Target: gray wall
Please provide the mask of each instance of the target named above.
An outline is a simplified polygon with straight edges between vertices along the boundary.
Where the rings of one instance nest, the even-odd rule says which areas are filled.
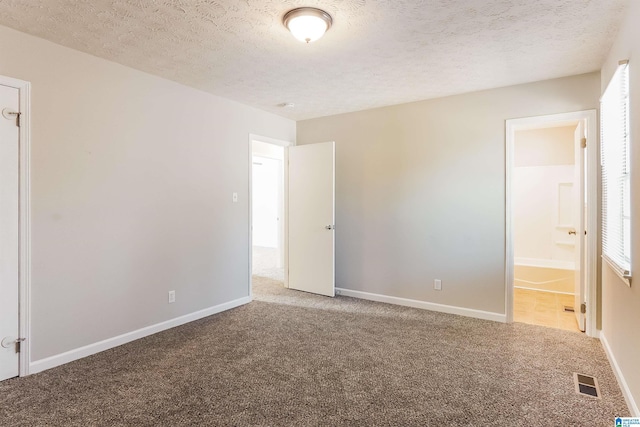
[[[32,310],[31,359],[35,361],[169,319],[248,296],[248,220],[249,132],[292,141],[295,137],[294,122],[11,30],[0,26],[0,74],[32,82]],[[177,302],[167,304],[167,291],[175,289]],[[233,192],[239,192],[239,204],[232,203]]]
[[[612,77],[619,60],[629,59],[630,97],[631,170],[631,224],[631,264],[633,279],[631,287],[627,286],[605,262],[602,263],[602,304],[603,308],[602,325],[602,335],[608,344],[637,407],[640,403],[640,188],[636,187],[640,182],[640,25],[640,2],[631,0],[625,22],[602,69],[602,93]],[[635,416],[640,416],[637,411]]]
[[[569,112],[597,108],[600,83],[599,72],[570,77],[303,121],[297,123],[297,144],[336,140],[336,285],[343,288],[505,314],[505,281],[504,270],[505,236],[505,119]],[[442,279],[442,291],[433,291],[434,278]]]

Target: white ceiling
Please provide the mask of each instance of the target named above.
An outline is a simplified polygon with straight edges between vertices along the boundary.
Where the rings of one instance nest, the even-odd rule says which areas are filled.
[[[76,49],[296,120],[323,116],[595,71],[599,69],[615,36],[628,0],[12,0],[0,0],[0,24]],[[294,39],[280,22],[284,13],[299,5],[320,7],[332,15],[335,24],[320,41],[306,45]],[[295,103],[295,108],[282,108],[277,105],[286,102]]]

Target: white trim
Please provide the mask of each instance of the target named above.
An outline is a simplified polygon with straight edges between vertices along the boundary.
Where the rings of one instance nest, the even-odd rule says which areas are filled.
[[[569,261],[565,261],[544,259],[526,258],[520,257],[514,257],[514,266],[524,266],[544,268],[556,269],[571,270],[575,269],[574,262]]]
[[[289,151],[287,146],[284,153],[283,168],[283,174],[284,186],[283,190],[284,204],[283,208],[284,228],[283,245],[284,243],[284,287],[289,289],[289,213]],[[295,142],[289,146],[296,146]]]
[[[592,337],[597,335],[596,319],[597,315],[596,295],[597,289],[597,272],[599,257],[597,242],[600,231],[600,225],[598,221],[598,189],[599,141],[597,131],[597,115],[596,110],[586,110],[574,112],[507,120],[505,124],[505,161],[506,167],[505,202],[505,301],[507,322],[513,322],[514,251],[513,240],[513,209],[511,198],[512,188],[511,184],[514,165],[514,151],[515,131],[527,129],[565,125],[582,120],[586,120],[587,125],[586,129],[588,142],[587,159],[587,167],[585,174],[586,193],[588,204],[586,221],[588,228],[586,239],[585,281],[586,291],[586,335]]]
[[[37,373],[116,347],[147,336],[216,314],[251,302],[251,297],[245,297],[208,308],[159,323],[88,345],[43,359],[31,362],[30,367],[30,373]]]
[[[250,133],[248,140],[248,171],[249,175],[248,186],[248,198],[249,220],[248,226],[249,234],[249,261],[248,270],[249,292],[249,297],[253,300],[252,267],[252,252],[253,246],[252,225],[253,221],[252,214],[252,191],[253,145],[253,141],[261,142],[284,147],[284,158],[282,159],[284,188],[283,193],[284,204],[283,209],[283,221],[284,237],[283,241],[284,249],[284,262],[283,266],[284,272],[284,286],[288,288],[289,277],[288,276],[288,175],[288,154],[287,147],[295,145],[295,142],[286,141]]]
[[[295,143],[290,141],[282,140],[274,138],[263,136],[251,133],[250,135],[249,133],[249,140],[253,142],[253,140],[262,142],[275,145],[284,147],[288,147],[294,145],[295,145]]]
[[[631,281],[632,277],[629,273],[629,271],[623,270],[621,268],[617,263],[604,254],[602,254],[602,258],[609,267],[619,278],[619,279],[629,287],[631,287]]]
[[[587,115],[587,153],[587,167],[585,173],[586,194],[588,203],[586,217],[586,222],[588,229],[588,233],[585,239],[586,249],[585,271],[587,275],[586,287],[587,301],[586,335],[594,338],[599,336],[599,331],[597,325],[598,308],[597,299],[597,291],[600,280],[598,273],[598,267],[600,260],[600,254],[598,244],[598,240],[601,233],[601,226],[599,220],[599,201],[598,197],[600,162],[599,155],[600,151],[599,134],[597,130],[598,123],[596,110],[588,110]]]
[[[29,366],[31,342],[31,324],[30,320],[31,304],[30,294],[31,290],[31,240],[30,181],[31,113],[30,106],[31,86],[29,82],[0,75],[0,84],[18,89],[19,93],[19,109],[21,113],[19,135],[19,258],[19,331],[20,337],[25,339],[21,346],[21,350],[19,358],[19,376],[25,376],[30,374]]]
[[[506,166],[505,175],[505,303],[506,323],[513,323],[514,287],[514,277],[515,257],[513,237],[514,232],[513,225],[513,209],[511,201],[513,173],[515,162],[514,154],[515,128],[510,125],[510,121],[507,119],[505,133],[505,168]]]
[[[604,333],[600,332],[600,338],[603,348],[615,375],[619,385],[628,407],[633,417],[640,417],[640,411],[621,370],[616,360]]]
[[[333,150],[332,169],[332,176],[333,180],[332,187],[332,223],[334,227],[332,231],[333,235],[332,254],[332,265],[333,295],[334,297],[336,294],[336,252],[336,235],[335,231],[336,221],[336,216],[335,212],[336,208],[336,146],[335,141],[331,141]]]
[[[352,297],[367,300],[427,310],[487,320],[506,323],[506,315],[504,314],[459,307],[440,304],[417,300],[403,298],[365,292],[341,288],[335,288],[337,295]]]

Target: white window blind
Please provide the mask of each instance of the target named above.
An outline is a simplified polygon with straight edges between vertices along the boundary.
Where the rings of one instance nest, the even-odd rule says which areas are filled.
[[[630,251],[630,207],[629,132],[629,94],[628,61],[621,62],[601,99],[601,157],[602,179],[602,231],[603,257],[622,277],[631,278]]]

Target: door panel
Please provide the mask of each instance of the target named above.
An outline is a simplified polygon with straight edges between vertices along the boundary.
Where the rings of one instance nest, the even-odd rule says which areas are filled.
[[[18,169],[19,130],[17,126],[15,116],[4,117],[0,114],[0,338],[3,344],[0,348],[0,380],[18,376],[19,372],[19,355],[16,351],[15,339],[19,337],[18,320]],[[19,108],[19,94],[18,89],[0,85],[0,110],[17,112]]]
[[[289,288],[333,297],[335,293],[335,264],[334,195],[335,151],[334,142],[293,146],[288,149],[289,169],[289,204]]]

